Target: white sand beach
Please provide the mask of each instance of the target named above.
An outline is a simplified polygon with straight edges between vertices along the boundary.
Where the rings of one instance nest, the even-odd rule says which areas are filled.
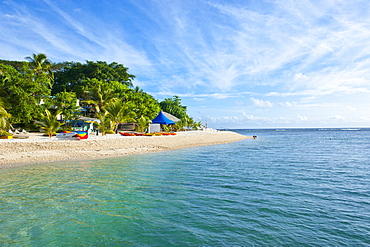
[[[210,145],[233,142],[249,138],[234,132],[226,131],[188,131],[178,133],[174,136],[122,136],[118,134],[112,134],[104,136],[97,136],[94,134],[90,134],[88,139],[84,140],[66,140],[46,137],[39,133],[31,133],[29,139],[18,139],[0,140],[0,168],[4,168],[18,166],[67,160],[93,159],[134,154],[163,151],[167,150]]]

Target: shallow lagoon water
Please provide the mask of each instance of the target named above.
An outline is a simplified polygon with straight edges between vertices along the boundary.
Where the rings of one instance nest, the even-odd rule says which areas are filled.
[[[0,179],[0,246],[242,246],[370,246],[370,130],[336,130],[288,130],[284,131],[262,130],[240,130],[241,134],[258,136],[257,140],[249,139],[233,143],[100,160],[35,165],[1,170]]]

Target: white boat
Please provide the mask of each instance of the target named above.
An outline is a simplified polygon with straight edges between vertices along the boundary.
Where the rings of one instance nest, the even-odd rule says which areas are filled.
[[[58,133],[56,134],[56,138],[71,138],[77,135],[76,134],[75,132],[71,132],[69,133]]]

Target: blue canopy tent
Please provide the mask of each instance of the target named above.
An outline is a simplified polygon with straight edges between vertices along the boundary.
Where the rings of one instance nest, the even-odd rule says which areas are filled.
[[[175,122],[169,119],[164,115],[162,111],[161,110],[157,117],[152,120],[152,123],[157,124],[162,124],[166,125],[175,124]]]

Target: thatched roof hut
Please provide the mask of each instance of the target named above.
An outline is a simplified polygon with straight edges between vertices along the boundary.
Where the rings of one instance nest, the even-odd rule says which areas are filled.
[[[176,117],[166,112],[162,111],[165,116],[166,117],[174,122],[177,122],[181,120]]]

